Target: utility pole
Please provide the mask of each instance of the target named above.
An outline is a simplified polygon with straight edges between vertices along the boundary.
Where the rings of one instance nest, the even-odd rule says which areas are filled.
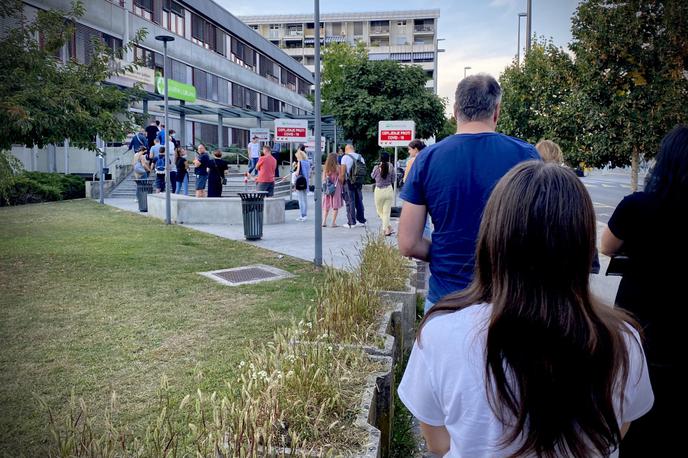
[[[526,53],[530,52],[531,44],[531,37],[532,33],[531,30],[532,24],[532,0],[527,0],[527,10],[526,15],[527,13],[526,32]]]
[[[315,79],[314,124],[314,156],[315,168],[314,191],[315,216],[314,220],[315,238],[315,249],[314,264],[318,267],[322,267],[322,208],[321,204],[322,190],[320,185],[322,172],[321,134],[321,96],[320,79],[321,75],[320,64],[320,17],[319,0],[314,0],[314,22],[316,32],[315,41]]]

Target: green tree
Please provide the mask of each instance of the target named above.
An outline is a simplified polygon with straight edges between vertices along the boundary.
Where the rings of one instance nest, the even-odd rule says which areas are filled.
[[[438,142],[447,137],[453,135],[457,133],[457,125],[455,117],[451,116],[450,118],[445,118],[443,125],[440,131],[436,135],[436,141]]]
[[[503,92],[498,130],[504,133],[524,140],[534,144],[541,139],[548,139],[556,142],[561,146],[568,163],[575,164],[581,159],[576,144],[577,119],[571,116],[571,103],[575,73],[574,63],[571,58],[564,50],[541,38],[533,41],[531,49],[520,65],[515,61],[499,76]]]
[[[349,51],[342,46],[325,54],[324,63],[328,76],[323,85],[323,93],[328,96],[324,103],[328,111],[335,116],[345,135],[353,140],[358,151],[364,154],[367,159],[375,158],[380,148],[377,145],[378,122],[382,120],[414,120],[416,124],[416,137],[427,138],[433,136],[442,128],[444,121],[444,104],[441,99],[426,89],[427,76],[419,66],[404,66],[394,61],[369,61],[356,49]]]
[[[580,4],[573,19],[571,49],[575,53],[576,83],[570,111],[579,121],[576,143],[589,164],[600,165],[611,161],[613,165],[632,165],[632,189],[637,188],[639,158],[641,154],[648,159],[656,153],[661,138],[676,124],[688,119],[688,38],[688,3],[684,0],[588,0]]]
[[[56,58],[56,51],[74,34],[74,22],[85,12],[80,1],[75,2],[69,11],[50,10],[40,11],[34,21],[30,22],[22,15],[21,2],[12,1],[0,9],[1,16],[15,18],[16,26],[0,39],[0,54],[4,58],[0,69],[0,149],[8,149],[14,144],[36,145],[40,147],[52,143],[60,143],[67,137],[74,146],[95,150],[94,140],[96,135],[108,140],[122,140],[134,127],[136,119],[128,110],[129,104],[142,96],[139,89],[121,90],[113,86],[102,84],[109,76],[129,70],[131,65],[115,71],[110,64],[114,58],[122,58],[123,53],[145,36],[145,31],[139,31],[134,39],[124,48],[113,51],[97,40],[91,43],[92,52],[88,63],[81,64],[75,61],[62,62]]]
[[[346,69],[354,65],[358,65],[364,63],[367,59],[367,52],[364,43],[359,41],[354,48],[347,43],[332,43],[323,47],[323,53],[322,57],[323,67],[321,78],[321,91],[323,114],[332,114],[334,107],[331,101],[333,97],[337,92],[342,90],[346,83],[344,76]]]

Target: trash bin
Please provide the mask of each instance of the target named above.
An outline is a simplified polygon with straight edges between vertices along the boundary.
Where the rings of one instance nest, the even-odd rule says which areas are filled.
[[[139,211],[142,212],[147,212],[148,208],[147,203],[147,195],[153,193],[153,185],[155,181],[154,179],[143,178],[145,179],[137,179],[135,180],[137,187],[136,194],[138,203]]]
[[[262,238],[263,230],[264,198],[269,194],[265,191],[257,191],[255,192],[240,192],[238,194],[242,202],[242,209],[244,232],[246,240],[258,240]]]

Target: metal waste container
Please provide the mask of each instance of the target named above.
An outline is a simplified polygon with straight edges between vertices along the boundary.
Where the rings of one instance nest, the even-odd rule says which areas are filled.
[[[136,179],[135,181],[137,186],[136,193],[138,203],[139,211],[142,212],[148,212],[147,195],[153,193],[153,186],[155,179],[143,178],[141,179]]]
[[[238,194],[242,202],[242,209],[244,232],[246,240],[258,240],[262,238],[263,230],[264,198],[269,194],[265,191],[256,191],[254,192],[242,192]]]

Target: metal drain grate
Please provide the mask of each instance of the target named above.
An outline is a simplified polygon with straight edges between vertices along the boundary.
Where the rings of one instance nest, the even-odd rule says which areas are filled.
[[[200,272],[200,274],[218,282],[230,286],[234,286],[258,283],[264,281],[271,281],[294,276],[288,272],[276,268],[271,266],[261,265],[252,265],[237,268],[220,270],[208,272]]]

